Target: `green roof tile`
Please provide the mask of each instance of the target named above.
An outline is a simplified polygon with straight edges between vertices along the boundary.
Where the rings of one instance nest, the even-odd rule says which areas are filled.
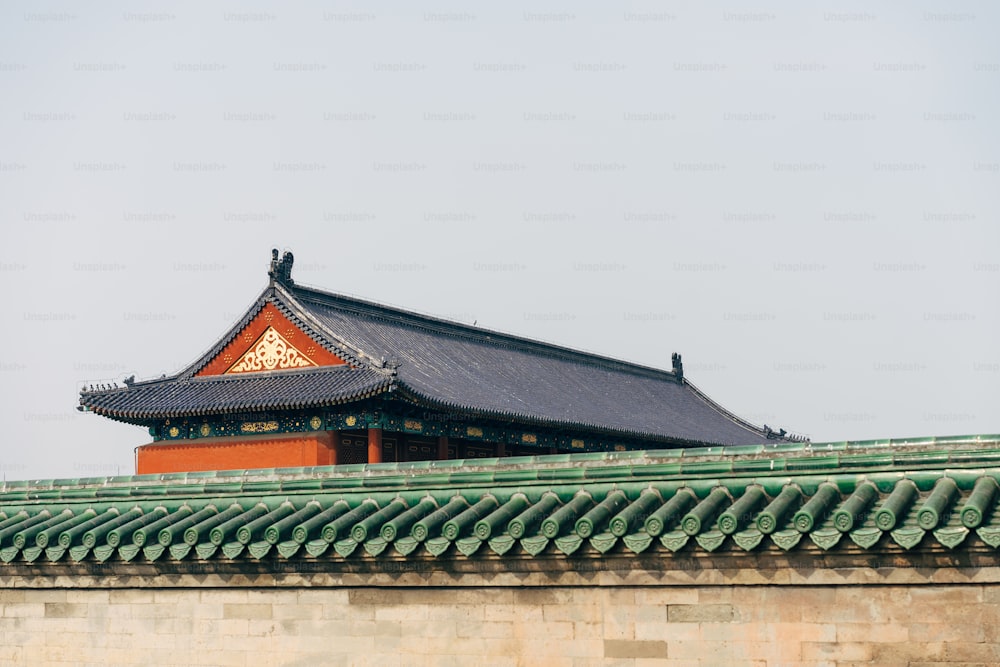
[[[555,557],[670,553],[682,549],[757,551],[842,548],[920,550],[936,545],[948,549],[1000,547],[1000,445],[994,439],[934,439],[840,443],[587,454],[509,459],[290,469],[272,473],[253,471],[4,483],[0,489],[0,576],[9,567],[60,568],[86,562],[156,562],[159,569],[187,560],[333,559],[371,563],[398,558],[460,559]]]

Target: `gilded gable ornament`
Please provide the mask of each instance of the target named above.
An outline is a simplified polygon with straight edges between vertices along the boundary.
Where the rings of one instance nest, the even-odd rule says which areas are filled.
[[[227,370],[226,374],[266,371],[316,366],[317,365],[297,349],[277,331],[272,327],[268,327],[253,346],[232,366]]]

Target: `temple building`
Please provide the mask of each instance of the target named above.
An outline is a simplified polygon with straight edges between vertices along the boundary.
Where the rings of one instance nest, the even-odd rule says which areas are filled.
[[[685,379],[680,355],[674,354],[672,371],[665,371],[431,317],[296,285],[291,275],[294,256],[274,250],[267,287],[241,319],[197,361],[172,377],[81,392],[81,408],[110,418],[147,427],[154,441],[137,450],[137,473],[150,473],[455,459],[748,444],[787,439],[784,433],[748,424],[714,402]]]
[[[201,665],[494,665],[506,667],[661,666],[1000,665],[1000,434],[814,443],[752,426],[714,404],[684,378],[680,358],[665,372],[296,286],[289,254],[272,262],[270,283],[244,317],[198,361],[173,377],[83,391],[82,408],[149,429],[154,441],[138,449],[138,475],[73,479],[0,480],[0,664]]]

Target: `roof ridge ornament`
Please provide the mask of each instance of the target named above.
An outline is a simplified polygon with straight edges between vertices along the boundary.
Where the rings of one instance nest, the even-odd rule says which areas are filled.
[[[672,367],[673,373],[677,378],[679,380],[683,380],[683,369],[682,358],[681,354],[674,352],[672,355]]]
[[[286,251],[279,261],[279,252],[276,248],[272,250],[272,257],[268,274],[272,285],[276,282],[282,285],[290,287],[294,285],[294,281],[291,276],[291,272],[294,261],[294,257],[292,251]]]

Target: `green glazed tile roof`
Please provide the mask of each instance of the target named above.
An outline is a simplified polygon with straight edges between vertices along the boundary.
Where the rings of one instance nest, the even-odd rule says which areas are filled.
[[[668,559],[680,552],[822,553],[839,550],[945,550],[1000,547],[1000,435],[915,440],[761,446],[754,448],[607,453],[470,461],[452,461],[63,480],[8,482],[0,485],[0,574],[8,567],[103,562],[157,563],[163,569],[179,562],[267,561],[349,563],[429,559],[563,558],[578,554],[644,554]]]

